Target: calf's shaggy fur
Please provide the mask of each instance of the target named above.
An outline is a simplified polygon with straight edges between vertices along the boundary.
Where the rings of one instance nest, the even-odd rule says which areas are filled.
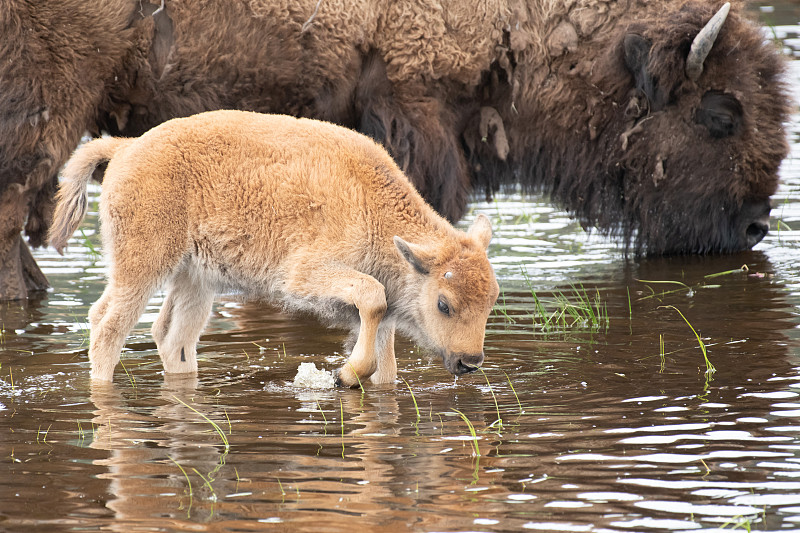
[[[108,161],[102,188],[100,215],[104,249],[111,259],[107,288],[90,310],[91,340],[89,353],[93,379],[111,381],[126,336],[139,318],[149,298],[160,285],[168,288],[167,298],[151,330],[167,373],[197,372],[196,343],[210,313],[215,292],[234,290],[253,297],[279,302],[290,310],[310,311],[330,323],[347,327],[358,334],[351,356],[338,373],[340,383],[350,387],[369,378],[376,385],[396,380],[394,345],[395,328],[440,354],[448,371],[456,375],[475,370],[482,362],[485,324],[499,291],[486,251],[492,236],[488,218],[479,216],[466,234],[457,230],[428,206],[384,149],[363,135],[331,124],[312,120],[235,111],[219,111],[168,121],[138,138],[101,138],[79,148],[65,167],[49,241],[60,253],[85,214],[87,183],[98,165]]]

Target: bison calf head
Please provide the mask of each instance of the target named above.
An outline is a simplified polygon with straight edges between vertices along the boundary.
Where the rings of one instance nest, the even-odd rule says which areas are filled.
[[[399,237],[394,237],[394,241],[403,258],[409,263],[412,277],[408,286],[408,307],[401,312],[408,319],[397,322],[399,328],[422,345],[436,352],[442,357],[445,368],[455,376],[475,371],[484,362],[483,345],[486,322],[499,293],[499,288],[486,253],[491,237],[491,227],[488,218],[480,214],[466,235],[461,235],[456,239],[449,239],[444,246],[431,246],[409,243]]]
[[[691,2],[664,19],[628,26],[620,39],[617,62],[624,64],[629,88],[618,115],[619,128],[607,139],[618,156],[618,169],[610,174],[618,178],[625,220],[633,221],[629,236],[636,232],[637,251],[657,254],[731,252],[752,248],[769,230],[770,197],[778,187],[778,166],[789,150],[782,125],[788,113],[780,59],[757,27],[731,12],[727,3],[715,12],[707,3]]]

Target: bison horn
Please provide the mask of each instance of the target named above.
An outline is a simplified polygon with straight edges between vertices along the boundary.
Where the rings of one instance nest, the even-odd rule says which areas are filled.
[[[703,70],[703,63],[711,50],[716,39],[726,19],[730,9],[730,3],[726,2],[719,10],[709,21],[701,31],[697,35],[693,41],[686,62],[686,74],[692,81],[697,81]]]

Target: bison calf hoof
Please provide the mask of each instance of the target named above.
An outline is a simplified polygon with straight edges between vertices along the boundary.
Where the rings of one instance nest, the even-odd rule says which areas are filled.
[[[360,383],[353,372],[348,369],[347,376],[344,377],[342,376],[344,369],[337,371],[334,379],[334,383],[336,387],[345,387],[353,389],[356,389],[361,387]]]

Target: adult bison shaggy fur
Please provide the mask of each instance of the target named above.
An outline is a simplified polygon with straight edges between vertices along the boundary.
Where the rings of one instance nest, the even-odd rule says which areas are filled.
[[[686,69],[694,40],[723,3],[705,0],[331,0],[164,0],[47,1],[4,0],[0,10],[0,296],[14,299],[46,284],[19,233],[23,226],[32,246],[42,246],[50,221],[58,171],[85,132],[135,136],[168,119],[223,107],[310,117],[336,122],[369,135],[384,145],[426,199],[451,221],[460,218],[472,190],[489,195],[508,185],[546,194],[588,226],[618,237],[635,253],[658,254],[729,252],[751,248],[768,230],[769,199],[778,185],[777,169],[788,150],[782,125],[789,111],[780,58],[759,27],[745,17],[742,3],[734,4],[704,60]]]

